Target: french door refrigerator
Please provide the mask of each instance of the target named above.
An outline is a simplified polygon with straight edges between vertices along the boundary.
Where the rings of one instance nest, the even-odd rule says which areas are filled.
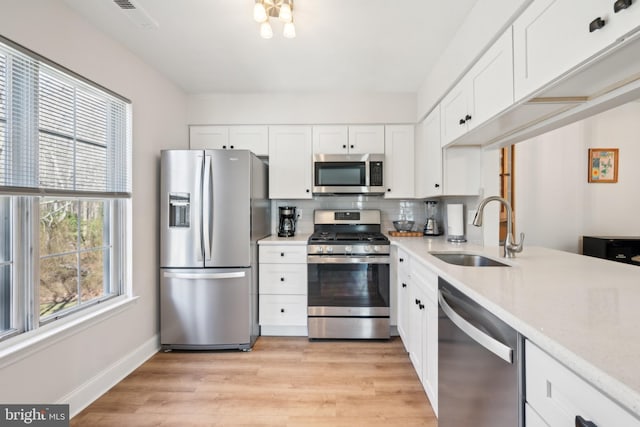
[[[269,235],[270,223],[270,203],[268,199],[267,166],[249,150],[166,150],[161,152],[160,316],[160,339],[163,350],[250,349],[259,334],[257,293],[257,240]]]

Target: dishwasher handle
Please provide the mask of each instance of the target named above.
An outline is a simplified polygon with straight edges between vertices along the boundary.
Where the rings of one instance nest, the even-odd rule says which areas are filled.
[[[438,298],[441,308],[447,317],[461,330],[472,339],[489,351],[502,359],[508,363],[513,365],[513,349],[481,331],[458,314],[454,309],[450,307],[441,291],[438,291]]]

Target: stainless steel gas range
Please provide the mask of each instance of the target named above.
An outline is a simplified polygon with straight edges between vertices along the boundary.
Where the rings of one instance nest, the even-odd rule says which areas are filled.
[[[381,233],[381,216],[379,210],[315,210],[314,215],[314,232],[308,240],[308,330],[310,339],[389,339],[390,289],[390,246],[388,238]]]

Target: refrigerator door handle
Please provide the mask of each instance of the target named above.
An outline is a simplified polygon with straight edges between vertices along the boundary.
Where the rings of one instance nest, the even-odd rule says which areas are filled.
[[[168,272],[164,272],[163,275],[165,278],[186,279],[221,279],[238,278],[242,278],[246,276],[246,272],[242,271],[240,272],[212,273],[190,273]]]
[[[202,221],[203,225],[202,229],[203,231],[203,241],[205,261],[211,261],[211,244],[212,240],[211,235],[211,230],[210,226],[212,222],[212,211],[211,207],[213,203],[212,165],[212,159],[210,155],[205,155],[205,162],[203,184],[203,193],[202,197],[203,209],[203,217]]]

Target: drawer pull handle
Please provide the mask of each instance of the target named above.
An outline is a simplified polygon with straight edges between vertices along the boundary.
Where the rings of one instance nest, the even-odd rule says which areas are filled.
[[[422,302],[418,299],[415,299],[415,303],[416,305],[420,305],[421,303]]]
[[[470,121],[472,118],[472,116],[468,114],[465,117],[465,122]]]
[[[459,125],[463,125],[465,124],[465,120],[463,118],[459,120]]]
[[[576,416],[575,421],[575,427],[596,427],[598,426],[594,423],[586,420],[580,416]]]
[[[614,4],[614,13],[617,13],[622,10],[626,9],[632,5],[633,1],[631,0],[616,0]]]
[[[606,25],[606,21],[605,21],[600,17],[598,17],[591,22],[589,26],[589,32],[591,33],[598,30],[602,28]]]
[[[422,310],[423,310],[425,306],[423,305],[425,304],[419,304],[419,309]]]

